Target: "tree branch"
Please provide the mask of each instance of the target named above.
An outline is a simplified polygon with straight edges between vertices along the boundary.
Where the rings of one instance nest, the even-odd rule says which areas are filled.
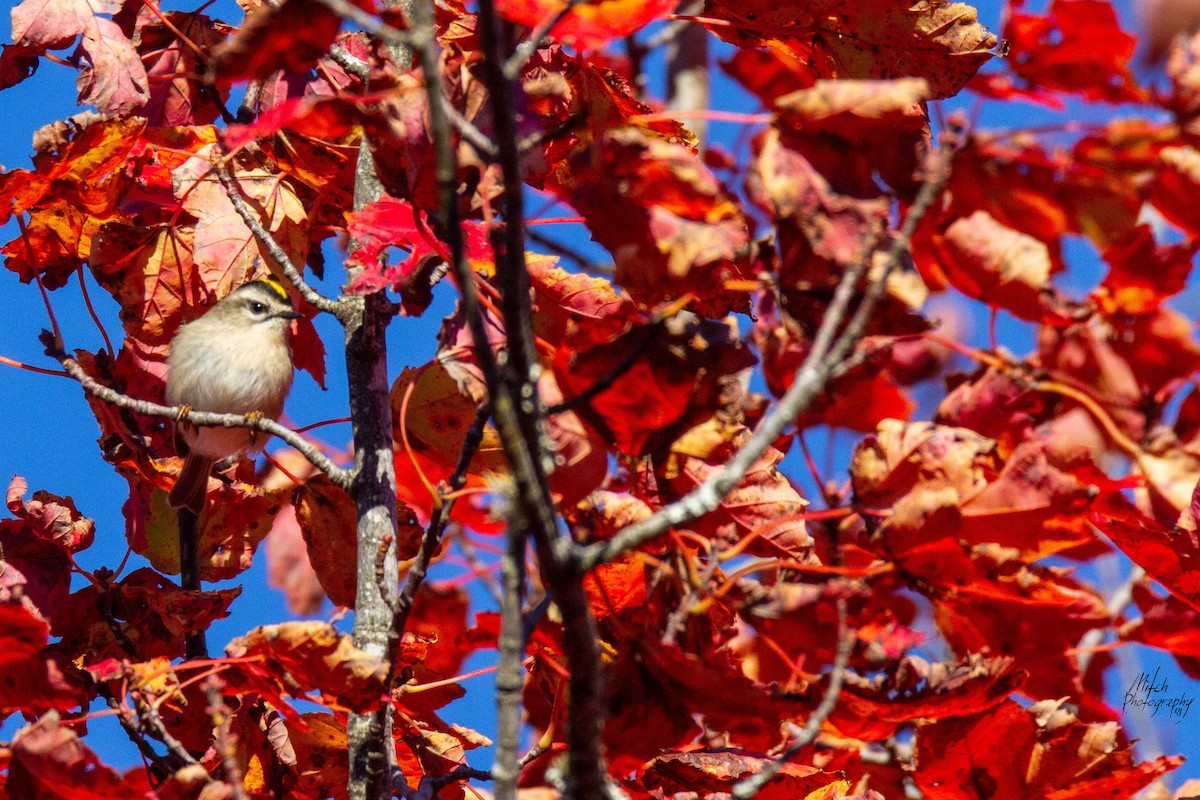
[[[548,408],[547,415],[559,414],[582,405],[610,388],[644,355],[660,329],[661,321],[656,321],[647,326],[641,337],[617,365],[592,385],[579,394]]]
[[[567,724],[567,794],[576,800],[599,800],[605,796],[606,778],[601,741],[604,722],[597,634],[583,584],[583,575],[560,560],[557,547],[560,538],[555,508],[550,493],[548,475],[553,468],[553,445],[545,429],[543,408],[537,386],[540,370],[533,334],[531,289],[524,248],[523,187],[512,84],[505,72],[503,31],[493,0],[480,0],[478,22],[483,54],[484,79],[491,102],[504,189],[503,200],[504,226],[492,239],[508,349],[495,381],[488,381],[494,416],[513,478],[514,490],[508,528],[510,558],[524,552],[525,536],[532,536],[545,582],[561,614],[564,647],[569,673]],[[509,800],[507,775],[516,768],[517,753],[506,751],[504,764],[497,755],[497,800]],[[505,603],[516,602],[506,589]]]
[[[493,765],[494,795],[498,800],[508,800],[516,796],[519,771],[519,745],[521,721],[521,696],[524,678],[523,656],[525,639],[522,612],[526,584],[525,537],[510,533],[507,537],[507,547],[501,563],[502,592],[500,605],[501,625],[497,643],[498,655],[498,667],[495,678],[497,717],[496,751]]]
[[[432,27],[423,27],[414,17],[412,29],[403,30],[387,24],[347,0],[318,0],[320,4],[344,19],[353,22],[391,47],[416,50],[424,39],[433,39],[434,33]]]
[[[230,787],[233,800],[249,800],[244,783],[244,773],[237,761],[230,735],[230,721],[233,713],[224,701],[223,692],[223,683],[214,676],[209,676],[202,685],[208,702],[208,712],[212,719],[214,728],[214,746],[220,761],[224,780]]]
[[[418,591],[426,576],[429,563],[444,534],[457,498],[447,498],[440,492],[436,502],[437,508],[423,536],[418,553],[408,571],[405,583],[394,607],[392,625],[393,640],[397,640],[403,635]],[[484,430],[490,415],[489,406],[485,403],[478,408],[475,419],[465,438],[455,470],[447,480],[448,494],[454,493],[464,486],[469,465],[482,441]]]
[[[750,800],[772,780],[792,758],[815,740],[824,721],[832,712],[839,697],[849,659],[856,640],[854,632],[850,630],[847,620],[846,600],[840,597],[836,602],[838,625],[838,640],[836,654],[829,685],[820,703],[810,716],[800,734],[783,753],[763,767],[761,771],[735,784],[732,794],[735,800]]]
[[[531,31],[527,38],[515,47],[512,54],[504,63],[502,70],[504,78],[509,81],[515,81],[520,75],[521,70],[533,54],[543,43],[554,29],[574,8],[586,0],[568,0],[565,4],[554,13],[545,18]]]
[[[397,495],[388,372],[386,330],[394,315],[392,304],[381,290],[366,296],[345,298],[340,320],[345,328],[345,355],[356,467],[350,493],[355,502],[357,521],[357,577],[353,636],[355,646],[383,660],[391,661],[393,606],[400,579],[395,540],[397,524]],[[380,800],[391,795],[389,784],[396,766],[391,704],[386,704],[372,713],[351,713],[346,724],[350,775],[347,790],[349,800]],[[344,0],[321,0],[334,11],[361,24],[386,42],[388,54],[400,69],[411,69],[413,40],[433,37],[433,25],[416,25],[410,35],[384,25]],[[356,164],[353,200],[355,210],[362,210],[384,193],[367,137],[363,135]],[[413,20],[415,8],[425,9],[427,0],[384,0],[385,8],[398,9]],[[361,268],[347,270],[351,281]],[[375,568],[380,551],[383,555],[377,575]],[[352,241],[349,249],[356,250],[360,243]]]
[[[147,702],[139,693],[133,692],[132,696],[139,719],[144,727],[149,729],[154,737],[163,743],[173,758],[183,765],[192,765],[198,763],[179,740],[172,736],[163,723],[157,707],[153,703]]]
[[[812,404],[862,335],[868,319],[885,288],[888,277],[899,265],[918,223],[943,190],[955,149],[954,141],[946,141],[931,158],[931,170],[887,253],[884,267],[869,285],[857,310],[840,336],[834,337],[846,315],[858,282],[866,272],[866,264],[855,264],[847,270],[836,290],[815,337],[809,355],[798,369],[791,386],[776,405],[762,420],[758,428],[722,470],[711,476],[682,498],[660,509],[650,517],[627,527],[610,539],[578,549],[568,541],[559,546],[562,557],[575,559],[576,568],[587,571],[661,535],[671,528],[698,518],[716,509],[726,495],[736,487],[746,473],[792,421]]]
[[[491,773],[483,770],[475,769],[466,764],[461,764],[450,772],[439,776],[423,775],[416,791],[409,789],[402,774],[398,774],[393,786],[397,794],[408,800],[434,800],[442,789],[453,783],[470,780],[491,780]]]
[[[467,142],[473,146],[484,161],[493,162],[496,158],[496,148],[489,138],[477,127],[463,116],[453,105],[445,104],[443,108],[448,119],[454,127]],[[355,57],[343,48],[335,45],[330,51],[330,57],[348,73],[365,81],[369,74],[369,65],[364,61]]]
[[[99,695],[105,699],[107,705],[114,713],[119,723],[129,739],[137,748],[143,759],[148,762],[148,773],[155,788],[176,771],[179,765],[170,763],[170,757],[160,755],[150,746],[139,720],[133,711],[122,705],[119,699],[102,683],[97,690]]]
[[[320,310],[340,316],[344,309],[341,301],[325,297],[310,286],[282,248],[247,204],[238,183],[222,161],[214,161],[213,168],[228,197],[236,211],[267,252],[306,301]]]
[[[339,45],[333,45],[329,50],[328,57],[348,74],[364,82],[368,79],[370,70],[367,62],[358,58]]]
[[[39,340],[45,345],[47,354],[58,361],[71,378],[79,382],[86,393],[98,399],[143,415],[169,418],[207,427],[245,427],[275,436],[304,455],[311,464],[325,474],[332,482],[345,489],[349,488],[351,481],[350,471],[336,465],[315,446],[294,431],[269,418],[198,411],[186,411],[181,407],[163,405],[133,398],[101,384],[86,373],[74,358],[68,356],[49,331],[43,331]]]

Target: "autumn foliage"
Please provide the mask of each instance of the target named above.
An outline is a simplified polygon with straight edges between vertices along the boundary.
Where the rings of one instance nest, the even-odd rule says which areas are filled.
[[[606,778],[630,798],[1095,798],[1128,797],[1169,775],[1181,756],[1139,757],[1106,688],[1115,649],[1135,642],[1171,653],[1186,674],[1200,678],[1200,341],[1172,300],[1187,287],[1200,233],[1200,37],[1176,40],[1157,86],[1133,74],[1135,42],[1105,0],[1012,3],[1002,30],[988,31],[966,3],[882,0],[709,0],[705,3],[534,0],[434,1],[429,32],[411,6],[246,0],[244,19],[144,2],[24,1],[12,9],[12,41],[0,56],[0,88],[26,81],[49,59],[77,69],[80,114],[33,132],[33,164],[0,173],[4,267],[61,311],[67,283],[109,293],[119,307],[121,334],[96,353],[46,338],[60,364],[134,402],[161,403],[171,337],[235,287],[268,273],[288,284],[300,312],[292,340],[295,365],[321,384],[344,342],[320,337],[299,279],[349,300],[382,296],[404,336],[436,329],[422,318],[441,291],[457,300],[437,331],[437,358],[419,365],[393,353],[389,387],[397,517],[367,575],[356,564],[361,515],[349,441],[317,429],[303,434],[343,472],[324,474],[294,450],[273,447],[271,462],[234,462],[212,481],[199,533],[202,592],[181,588],[177,520],[165,497],[179,471],[170,416],[86,392],[103,460],[122,477],[129,562],[82,575],[74,555],[120,530],[99,530],[59,485],[36,491],[14,477],[0,524],[0,716],[25,715],[0,753],[0,795],[10,798],[346,798],[355,718],[391,716],[389,790],[419,798],[506,795],[508,783],[465,768],[467,752],[517,734],[444,708],[484,684],[457,681],[472,655],[515,668],[526,748],[516,783],[531,796],[587,795],[580,724],[594,724]],[[713,107],[675,112],[648,91],[623,37],[661,45],[685,25],[704,26],[717,54]],[[264,553],[297,616],[212,645],[213,659],[183,659],[188,636],[239,610],[242,573]],[[325,602],[352,610],[364,584],[386,591],[384,558],[397,560],[413,591],[382,656],[359,647]],[[87,729],[98,713],[118,717],[143,765],[119,772]],[[1054,125],[988,130],[953,108],[1025,109],[1042,106]],[[505,374],[528,340],[534,363],[514,411]],[[384,193],[363,204],[355,165],[366,148]],[[1094,565],[1117,552],[1131,568],[1125,586],[1100,583]],[[701,142],[696,123],[733,118],[736,135]],[[554,541],[532,517],[540,469]],[[732,476],[710,505],[656,524]],[[1079,292],[1075,266],[1089,256],[1104,276]],[[726,105],[736,83],[760,107],[749,112]],[[1009,330],[1030,332],[1028,352],[1013,352]],[[1122,104],[1110,122],[1074,122]],[[759,439],[782,408],[782,434]],[[489,29],[504,30],[499,69]]]

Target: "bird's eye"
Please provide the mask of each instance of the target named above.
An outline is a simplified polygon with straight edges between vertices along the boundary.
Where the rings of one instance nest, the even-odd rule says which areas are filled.
[[[258,314],[263,314],[267,311],[267,307],[264,303],[258,302],[252,302],[250,306],[253,313]]]

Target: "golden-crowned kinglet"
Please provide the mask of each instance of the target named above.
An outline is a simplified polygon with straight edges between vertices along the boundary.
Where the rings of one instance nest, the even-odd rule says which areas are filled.
[[[257,414],[275,419],[280,415],[293,380],[293,365],[289,341],[291,322],[301,316],[293,308],[285,288],[271,278],[250,282],[236,289],[199,318],[183,326],[171,342],[165,398],[170,405],[188,406],[197,411],[250,415]],[[182,421],[176,429],[176,449],[186,459],[179,477],[169,494],[169,503],[176,508],[189,508],[198,515],[203,511],[211,468],[216,461],[254,448],[255,434],[250,428],[199,427]]]

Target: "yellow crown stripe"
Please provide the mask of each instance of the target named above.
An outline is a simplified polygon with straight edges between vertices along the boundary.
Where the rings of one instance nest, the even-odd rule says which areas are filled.
[[[278,296],[282,301],[290,303],[290,297],[286,288],[277,280],[271,277],[263,277],[252,282],[266,286]]]

